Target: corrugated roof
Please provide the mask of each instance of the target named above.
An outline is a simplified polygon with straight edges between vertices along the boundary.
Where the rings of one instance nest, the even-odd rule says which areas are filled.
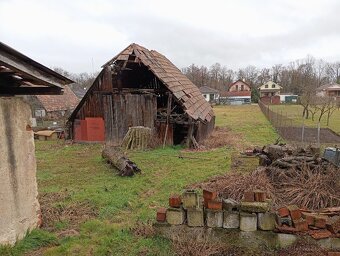
[[[195,120],[210,121],[214,115],[213,111],[209,103],[203,97],[198,87],[191,82],[180,70],[163,55],[154,50],[149,50],[137,44],[132,44],[112,59],[103,66],[104,67],[113,63],[118,60],[128,60],[130,55],[134,54],[138,58],[140,62],[147,66],[152,73],[172,92],[174,96],[183,106],[187,114]]]
[[[78,97],[77,97],[69,87],[69,86],[65,85],[64,89],[64,93],[61,95],[38,95],[36,96],[43,106],[47,112],[56,111],[69,110],[67,109],[73,110],[78,105],[79,101]]]

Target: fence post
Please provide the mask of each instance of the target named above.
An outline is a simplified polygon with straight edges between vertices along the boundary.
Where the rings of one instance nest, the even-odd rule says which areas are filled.
[[[304,124],[304,120],[303,118],[302,125],[302,132],[301,137],[302,135],[302,148],[304,145],[304,132],[305,128]]]
[[[320,147],[320,122],[318,122],[317,133],[317,147]]]

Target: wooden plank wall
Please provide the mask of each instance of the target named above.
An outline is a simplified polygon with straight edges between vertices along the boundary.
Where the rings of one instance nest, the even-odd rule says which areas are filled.
[[[107,95],[103,96],[103,101],[105,105],[104,110],[105,114],[104,115],[106,135],[106,143],[113,145],[120,145],[124,137],[127,132],[129,127],[136,126],[142,126],[149,127],[154,130],[155,122],[157,114],[157,103],[156,96],[152,94],[119,94]]]
[[[200,142],[207,138],[213,130],[215,125],[215,117],[212,117],[211,121],[206,123],[198,122],[197,127],[196,133],[195,134],[195,138],[197,142]]]

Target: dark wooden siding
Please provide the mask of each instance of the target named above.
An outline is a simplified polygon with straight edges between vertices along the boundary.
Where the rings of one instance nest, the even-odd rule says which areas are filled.
[[[143,126],[148,127],[154,130],[155,122],[157,114],[157,103],[156,96],[152,94],[115,94],[113,95],[103,95],[105,129],[106,142],[113,145],[119,145],[127,132],[129,127],[136,126]]]
[[[199,121],[197,124],[197,128],[196,132],[195,137],[198,143],[199,142],[200,142],[207,138],[213,130],[215,125],[215,116],[209,121],[211,122],[203,123]]]

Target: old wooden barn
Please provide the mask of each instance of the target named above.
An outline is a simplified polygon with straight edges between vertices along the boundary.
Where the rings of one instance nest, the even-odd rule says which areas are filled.
[[[173,64],[163,55],[154,50],[149,50],[136,44],[132,44],[105,64],[101,72],[69,118],[69,137],[77,141],[99,141],[104,139],[114,145],[119,145],[130,127],[135,126],[144,126],[152,129],[155,137],[159,139],[159,143],[174,144],[187,143],[191,146],[207,137],[214,127],[215,117],[212,108],[202,95],[197,87]]]

